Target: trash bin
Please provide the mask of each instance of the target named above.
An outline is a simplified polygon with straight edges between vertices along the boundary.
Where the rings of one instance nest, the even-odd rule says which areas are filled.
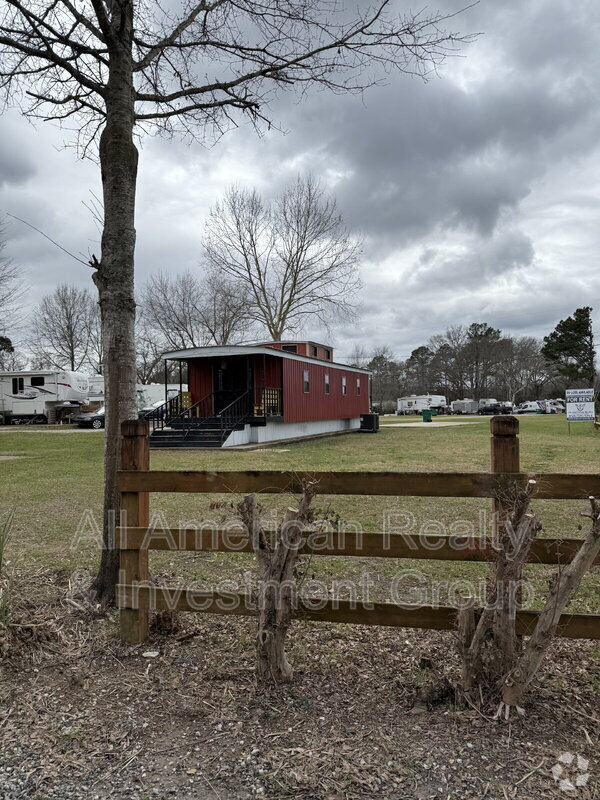
[[[432,422],[432,413],[431,409],[424,409],[422,412],[422,418],[423,422]]]

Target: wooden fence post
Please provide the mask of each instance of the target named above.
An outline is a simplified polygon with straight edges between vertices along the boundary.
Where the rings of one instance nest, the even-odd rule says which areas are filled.
[[[122,422],[121,469],[126,470],[145,471],[149,470],[149,457],[148,422],[140,420],[130,420]],[[121,549],[119,583],[131,585],[135,582],[149,580],[148,559],[148,549]],[[149,526],[149,492],[121,492],[121,511],[122,525],[145,527]],[[140,643],[145,639],[148,629],[148,607],[136,609],[120,609],[120,631],[122,639],[130,643]]]
[[[491,417],[491,471],[495,473],[520,473],[519,441],[518,435],[519,429],[519,420],[513,416],[499,415]],[[493,498],[493,530],[495,538],[499,530],[499,526],[508,512],[506,506],[501,499]]]

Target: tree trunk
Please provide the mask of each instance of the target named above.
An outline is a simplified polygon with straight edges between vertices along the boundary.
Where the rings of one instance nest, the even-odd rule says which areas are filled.
[[[103,369],[105,380],[105,423],[103,548],[99,570],[93,587],[99,600],[104,606],[113,601],[119,566],[118,553],[114,546],[114,526],[119,517],[120,496],[117,487],[117,472],[120,461],[120,426],[124,420],[137,418],[136,389],[134,275],[135,225],[135,201],[138,155],[133,139],[134,117],[132,51],[133,12],[131,3],[115,3],[113,7],[112,28],[114,34],[109,51],[109,78],[105,95],[106,125],[101,135],[99,149],[103,190],[104,216],[101,256],[94,278],[98,290],[102,325]]]
[[[524,693],[533,679],[552,640],[565,607],[579,586],[583,577],[592,566],[600,551],[600,504],[594,498],[590,498],[592,527],[573,560],[555,575],[547,601],[524,651],[515,668],[506,676],[503,687],[502,702],[498,711],[499,716],[504,705],[507,716],[511,707],[515,707],[519,712]]]
[[[267,684],[271,683],[278,684],[289,682],[292,678],[293,672],[285,651],[285,640],[291,623],[294,597],[296,589],[294,571],[303,534],[316,484],[309,483],[305,485],[298,509],[288,509],[283,524],[276,533],[275,542],[272,549],[262,530],[255,495],[247,496],[239,507],[244,524],[251,538],[258,565],[258,596],[257,601],[258,625],[256,651],[257,655],[257,676],[260,683]]]
[[[520,643],[515,631],[517,606],[520,602],[520,588],[523,567],[533,540],[541,528],[535,516],[528,513],[530,502],[536,487],[535,481],[529,481],[526,491],[519,490],[509,494],[496,504],[498,517],[498,535],[492,543],[496,555],[489,580],[485,606],[476,622],[473,608],[469,607],[460,611],[458,617],[458,639],[462,662],[462,685],[466,694],[470,694],[476,687],[486,685],[497,685],[514,667],[520,651]]]
[[[288,507],[284,522],[285,544],[280,537],[274,552],[268,563],[258,558],[260,569],[258,609],[257,656],[257,673],[259,681],[263,683],[271,682],[278,684],[291,681],[293,672],[285,651],[285,641],[291,621],[293,596],[291,584],[294,576],[294,567],[297,560],[302,531],[302,523],[295,524],[301,512]]]

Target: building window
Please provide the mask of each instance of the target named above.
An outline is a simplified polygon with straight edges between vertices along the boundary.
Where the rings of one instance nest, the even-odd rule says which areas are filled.
[[[32,387],[39,386],[44,386],[45,380],[43,376],[33,376],[31,379],[31,385]]]
[[[347,380],[346,376],[343,376],[342,379],[342,395],[347,395]]]
[[[325,374],[324,378],[324,382],[325,386],[324,387],[325,394],[330,394],[330,381],[329,374]]]
[[[309,393],[310,391],[310,377],[309,370],[305,370],[304,373],[303,379],[304,389],[304,393]]]
[[[292,353],[297,353],[297,345],[283,345],[281,350]]]
[[[24,377],[18,378],[12,378],[12,394],[16,394],[24,391]]]
[[[318,351],[316,346],[315,345],[311,345],[311,355],[316,358],[318,355]]]
[[[325,349],[324,351],[325,359],[330,360],[331,360],[331,350],[329,349]]]
[[[360,396],[361,392],[361,382],[360,378],[357,378],[356,381],[356,392],[357,396]]]

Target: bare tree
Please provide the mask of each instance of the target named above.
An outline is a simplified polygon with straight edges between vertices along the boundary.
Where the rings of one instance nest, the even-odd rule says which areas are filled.
[[[25,369],[27,363],[25,358],[15,347],[11,339],[5,336],[0,336],[0,371],[19,371]]]
[[[63,369],[78,370],[88,363],[90,352],[90,341],[94,318],[97,308],[88,290],[62,283],[52,294],[44,296],[33,314],[35,336],[32,345],[36,363]]]
[[[103,349],[102,324],[99,304],[95,299],[91,298],[91,306],[89,310],[87,329],[88,347],[88,356],[87,360],[89,367],[93,370],[95,374],[102,374],[103,370]]]
[[[363,346],[356,344],[351,351],[348,362],[352,366],[366,369],[371,359],[367,351]]]
[[[243,287],[237,287],[225,276],[210,272],[203,280],[188,272],[180,273],[172,277],[162,272],[150,277],[141,292],[141,306],[147,335],[154,333],[155,341],[163,343],[163,349],[183,349],[203,346],[209,344],[223,345],[238,341],[248,328],[249,304]]]
[[[150,277],[141,292],[141,305],[147,333],[154,331],[157,340],[162,340],[168,349],[175,350],[202,346],[207,343],[207,332],[198,309],[202,301],[202,288],[198,279],[189,272],[180,273],[172,277],[167,273],[161,272]]]
[[[256,192],[230,187],[223,201],[213,207],[206,227],[205,258],[212,268],[227,275],[248,292],[251,300],[251,317],[266,328],[274,340],[281,340],[285,334],[297,332],[310,317],[315,318],[327,326],[336,318],[350,316],[355,308],[355,294],[360,286],[357,268],[359,246],[346,231],[334,200],[325,199],[323,189],[311,177],[300,179],[283,191],[272,206],[267,206]]]
[[[208,272],[202,283],[202,297],[198,311],[203,325],[209,337],[209,343],[217,345],[225,345],[235,343],[245,338],[249,338],[252,330],[251,309],[251,300],[244,286],[235,283],[223,275],[213,270]]]
[[[20,301],[23,297],[25,290],[23,286],[21,271],[5,254],[5,227],[0,222],[0,334],[7,334],[15,321],[15,315],[19,308]]]
[[[162,354],[166,349],[156,338],[154,332],[148,330],[143,320],[138,319],[136,326],[136,353],[137,381],[142,384],[151,384],[156,377],[161,362]]]
[[[104,603],[113,597],[119,558],[112,542],[112,520],[120,505],[117,484],[121,422],[136,415],[135,301],[134,296],[135,205],[138,159],[133,130],[140,134],[153,127],[170,135],[177,127],[193,138],[218,137],[244,113],[255,125],[267,120],[268,105],[277,90],[316,84],[334,91],[360,91],[377,81],[373,68],[426,75],[460,39],[442,30],[448,18],[440,14],[396,16],[390,0],[376,0],[363,11],[350,14],[341,6],[315,0],[281,0],[277,3],[218,0],[188,0],[166,4],[135,0],[5,0],[0,10],[0,83],[9,99],[31,116],[74,123],[84,154],[97,141],[103,189],[103,225],[100,259],[90,258],[100,299],[104,345],[104,370],[107,394],[104,513],[104,548],[95,588]]]

